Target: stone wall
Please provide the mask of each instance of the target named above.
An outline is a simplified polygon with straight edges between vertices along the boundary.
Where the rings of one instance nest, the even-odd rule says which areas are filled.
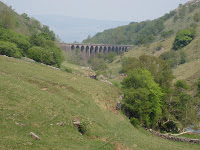
[[[162,134],[158,132],[156,132],[151,129],[146,129],[154,135],[165,139],[166,139],[174,141],[176,141],[188,143],[200,144],[200,139],[192,139],[181,137],[169,136],[171,135],[166,134]]]

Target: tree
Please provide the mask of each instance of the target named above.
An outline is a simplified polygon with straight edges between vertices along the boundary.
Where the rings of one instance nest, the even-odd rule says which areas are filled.
[[[174,31],[172,30],[168,31],[163,31],[161,34],[162,37],[165,38],[169,37],[174,34]]]
[[[88,61],[88,62],[92,67],[93,70],[98,71],[102,71],[106,69],[107,69],[107,67],[106,63],[105,63],[103,58],[100,58],[91,56]]]
[[[170,103],[168,105],[169,108],[168,109],[173,116],[185,126],[193,124],[195,124],[197,116],[196,117],[197,111],[194,101],[195,102],[193,97],[187,93],[188,88],[189,90],[189,86],[185,81],[181,80],[178,80],[174,85],[174,90],[172,95],[170,99],[171,99]]]
[[[178,15],[175,15],[173,20],[174,24],[179,18]]]
[[[21,56],[21,52],[20,49],[18,49],[16,44],[8,42],[0,41],[0,53],[1,55],[5,55],[10,57],[21,58],[22,54]]]
[[[49,26],[43,25],[42,29],[41,30],[42,32],[47,33],[52,41],[55,41],[56,39],[55,33],[51,30],[50,31]]]
[[[170,65],[171,68],[173,68],[184,62],[185,58],[183,56],[181,59],[180,52],[178,51],[170,51],[166,52],[160,55],[160,59],[161,57],[162,59],[167,61]]]
[[[104,57],[104,60],[106,60],[110,63],[113,62],[114,58],[115,58],[116,54],[115,52],[111,52],[107,53]]]
[[[179,31],[176,36],[175,40],[173,44],[173,48],[174,50],[178,50],[186,46],[193,40],[195,32],[193,33],[190,31],[192,30],[186,29]]]
[[[119,51],[120,59],[120,63],[122,60],[123,55],[124,57],[124,52],[121,50]]]
[[[134,58],[125,58],[122,63],[122,72],[126,73],[131,70],[134,69],[143,68],[151,72],[151,73],[154,77],[155,82],[159,84],[159,85],[165,89],[169,88],[171,86],[171,82],[173,78],[172,71],[168,63],[165,63],[167,62],[163,60],[154,56],[146,55],[142,55],[138,58],[140,59]]]
[[[157,83],[155,83],[154,79],[150,72],[148,70],[142,69],[133,69],[135,70],[131,70],[128,74],[128,77],[124,79],[122,83],[123,87],[122,86],[124,93],[124,99],[123,99],[125,110],[129,112],[130,114],[130,118],[136,118],[146,127],[154,127],[156,126],[156,122],[159,120],[162,113],[161,108],[162,106],[161,101],[164,94],[164,93],[161,92],[161,89]]]
[[[1,24],[3,28],[8,29],[13,29],[15,25],[16,21],[15,23],[15,19],[13,15],[7,10],[3,10],[2,12],[1,10],[0,20],[0,24]]]
[[[31,44],[30,46],[29,38],[26,36],[22,34],[17,33],[11,30],[5,29],[0,29],[0,40],[3,41],[9,41],[7,42],[15,43],[19,49],[21,49],[23,51],[22,54],[25,55],[28,49],[29,47],[30,49]]]
[[[200,15],[197,13],[195,13],[194,18],[193,16],[194,21],[199,22],[200,20]]]

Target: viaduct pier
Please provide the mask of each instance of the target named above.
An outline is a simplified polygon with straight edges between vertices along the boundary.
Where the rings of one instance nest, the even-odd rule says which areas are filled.
[[[73,51],[77,49],[81,51],[80,52],[84,55],[88,57],[91,56],[95,56],[99,53],[102,53],[104,55],[110,52],[116,52],[118,55],[119,51],[127,52],[131,47],[131,45],[120,45],[104,44],[85,44],[69,43],[59,43],[59,46],[64,50],[62,51],[69,52]]]

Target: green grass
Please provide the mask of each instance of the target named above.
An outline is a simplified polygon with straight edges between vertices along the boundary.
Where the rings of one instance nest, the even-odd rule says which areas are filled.
[[[183,137],[193,139],[200,139],[200,134],[191,133],[193,134],[189,133],[188,133],[186,134],[181,135],[178,137]]]
[[[12,58],[7,58],[0,55],[0,141],[0,149],[81,149],[122,149],[157,150],[174,149],[179,150],[200,149],[200,145],[180,143],[162,139],[154,136],[141,128],[136,129],[130,124],[128,119],[123,114],[115,111],[115,106],[121,91],[114,86],[91,79],[78,76],[61,71],[56,70],[39,64],[33,64],[22,62]],[[73,120],[78,118],[87,124],[88,129],[85,135],[81,135],[76,128],[72,125]],[[28,135],[32,131],[42,139],[38,141],[33,139]],[[66,122],[66,126],[56,126],[60,122]],[[15,123],[28,124],[25,127],[17,125]]]

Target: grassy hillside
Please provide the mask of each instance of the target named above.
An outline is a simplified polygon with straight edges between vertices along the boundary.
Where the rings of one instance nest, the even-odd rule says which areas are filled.
[[[62,71],[56,70],[40,64],[33,64],[19,60],[2,56],[0,56],[0,121],[0,149],[124,149],[142,149],[140,150],[149,149],[155,150],[158,149],[168,149],[185,150],[200,149],[199,145],[174,142],[158,138],[141,128],[136,129],[130,124],[128,119],[123,114],[115,111],[115,105],[120,94],[120,90],[108,84],[87,78],[73,75]],[[87,131],[85,135],[81,135],[77,129],[72,123],[74,119],[79,119],[87,124]],[[42,139],[38,141],[33,139],[28,135],[32,131]],[[59,122],[66,122],[66,125],[62,126],[55,125]]]
[[[165,27],[161,33],[160,33],[155,36],[155,40],[152,42],[141,45],[136,45],[126,53],[125,52],[124,57],[138,57],[142,55],[143,54],[153,55],[158,57],[164,53],[166,52],[173,51],[172,49],[176,34],[179,30],[184,30],[182,29],[188,28],[192,25],[196,24],[197,28],[196,29],[196,35],[194,40],[188,45],[181,49],[181,50],[186,56],[185,60],[186,60],[185,64],[181,64],[173,68],[174,75],[178,78],[176,79],[181,79],[186,80],[192,84],[196,83],[195,82],[200,76],[198,73],[200,70],[199,66],[200,58],[200,46],[199,42],[200,38],[200,23],[199,21],[195,21],[194,18],[195,14],[200,14],[200,2],[196,1],[190,1],[184,5],[180,5],[176,10],[173,10],[176,12],[174,16],[164,21],[164,25]],[[120,58],[118,56],[115,61],[114,61],[110,64],[108,64],[109,69],[107,69],[112,71],[113,75],[118,76],[121,68],[121,62],[119,62]],[[170,31],[170,30],[174,31],[174,34],[170,35],[169,37],[163,38],[161,36],[162,32],[168,31]],[[174,18],[177,17],[177,19]]]
[[[31,19],[26,13],[20,14],[16,13],[12,8],[10,5],[9,7],[2,2],[0,2],[0,27],[2,27],[5,29],[9,29],[15,31],[15,32],[23,34],[27,36],[30,36],[34,34],[38,34],[42,32],[43,32],[47,33],[50,37],[52,41],[53,41],[57,40],[54,32],[50,30],[48,26],[44,25],[43,25],[37,20],[31,17]]]

